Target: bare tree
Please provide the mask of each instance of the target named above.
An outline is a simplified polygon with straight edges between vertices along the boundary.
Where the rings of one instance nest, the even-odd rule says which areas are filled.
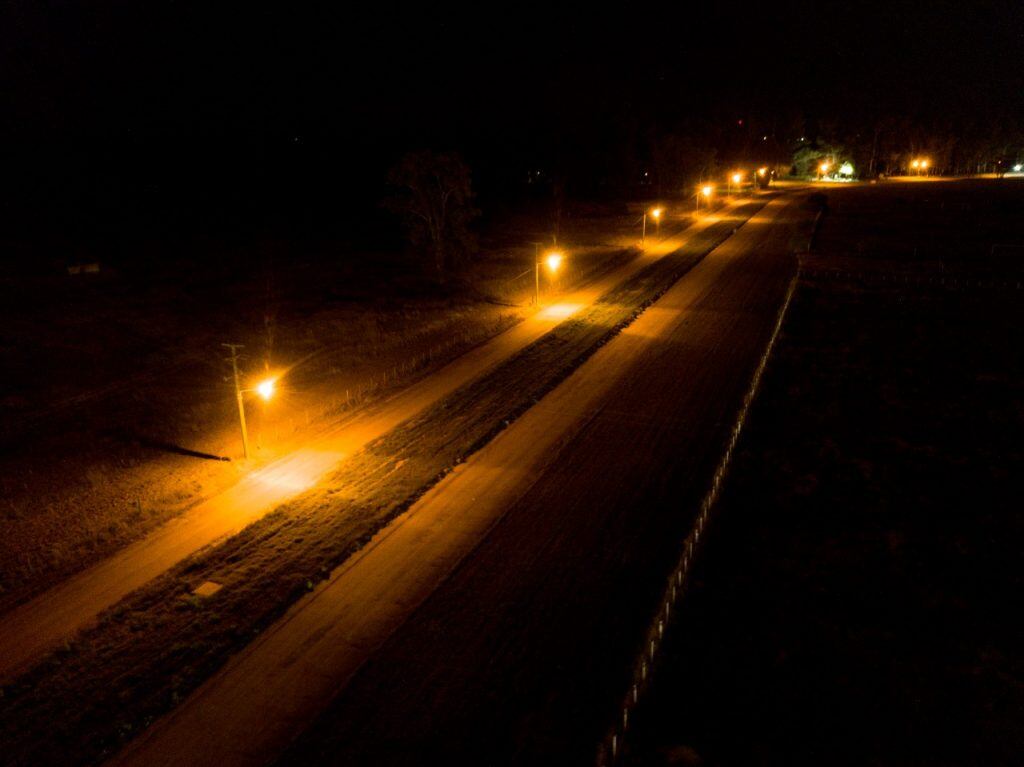
[[[473,204],[470,169],[457,154],[419,151],[406,154],[389,172],[389,182],[394,188],[394,192],[385,202],[386,206],[401,216],[412,245],[425,250],[430,256],[435,277],[441,282],[469,259],[474,243],[468,224],[479,214]]]

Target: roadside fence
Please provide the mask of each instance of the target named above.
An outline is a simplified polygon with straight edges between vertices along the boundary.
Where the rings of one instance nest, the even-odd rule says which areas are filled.
[[[701,501],[694,526],[683,543],[681,555],[669,577],[657,611],[647,630],[641,650],[633,665],[632,682],[618,709],[619,715],[597,747],[596,767],[611,767],[621,761],[625,739],[630,727],[630,717],[650,683],[652,672],[674,607],[681,597],[687,584],[687,578],[721,489],[750,408],[756,397],[762,377],[782,326],[800,277],[799,268],[790,281],[769,340],[760,358],[738,412],[723,454],[714,472],[711,486]]]

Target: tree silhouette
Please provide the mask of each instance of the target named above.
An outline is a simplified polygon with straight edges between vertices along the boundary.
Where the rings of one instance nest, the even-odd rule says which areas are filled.
[[[394,191],[385,201],[385,206],[400,215],[412,245],[430,255],[432,270],[436,279],[442,283],[470,258],[474,243],[468,224],[479,214],[474,206],[470,170],[458,154],[417,151],[406,154],[390,171],[388,179]]]

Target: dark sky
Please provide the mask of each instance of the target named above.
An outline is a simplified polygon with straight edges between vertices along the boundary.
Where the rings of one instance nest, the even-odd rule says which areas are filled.
[[[8,3],[3,26],[4,130],[121,136],[127,133],[264,134],[356,128],[352,122],[414,134],[434,126],[447,132],[479,117],[524,123],[532,108],[552,110],[562,119],[583,118],[609,100],[641,106],[652,98],[665,108],[684,109],[683,101],[697,94],[717,103],[766,97],[823,107],[844,99],[924,102],[997,97],[1019,101],[1024,43],[1024,5],[1012,2],[953,2],[761,3],[746,10],[738,3],[584,6],[562,11],[554,6],[479,4],[473,9],[409,8],[374,2],[360,14],[347,3],[332,3],[317,11],[299,3],[213,9],[208,3],[134,2],[46,3],[20,0]],[[393,121],[413,121],[404,130]]]
[[[242,195],[270,185],[320,191],[329,184],[352,191],[379,180],[391,159],[410,147],[457,148],[472,159],[477,175],[554,159],[568,151],[601,153],[627,122],[637,130],[666,129],[684,119],[754,119],[785,128],[794,114],[862,121],[877,113],[903,112],[919,120],[1020,117],[1024,90],[1024,4],[1012,2],[703,3],[587,5],[573,6],[479,3],[474,8],[410,7],[385,3],[305,5],[299,3],[218,5],[160,0],[72,3],[13,0],[4,5],[0,123],[7,204],[37,205],[41,194],[124,198],[152,188],[204,187],[213,194]],[[328,167],[311,186],[304,179]]]

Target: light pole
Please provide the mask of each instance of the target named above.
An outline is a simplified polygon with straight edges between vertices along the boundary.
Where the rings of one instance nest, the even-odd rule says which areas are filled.
[[[539,242],[534,242],[535,250],[535,296],[534,305],[539,307],[539,267],[540,263],[539,254]]]
[[[660,233],[660,219],[663,212],[663,208],[657,207],[650,210],[650,213],[656,224],[656,231]],[[642,219],[642,245],[644,245],[646,241],[646,224],[648,212],[645,209]]]
[[[544,260],[548,270],[553,276],[559,269],[564,259],[563,252],[553,249],[545,254]],[[535,243],[535,297],[534,304],[539,307],[539,278],[541,263],[539,252],[539,243]]]
[[[701,197],[705,199],[706,204],[710,206],[710,200],[713,193],[713,187],[710,185],[703,185],[698,190],[697,194],[695,195],[696,203],[696,212],[699,212],[699,208]]]
[[[240,382],[238,364],[239,357],[238,350],[244,348],[244,345],[223,343],[222,345],[230,350],[231,354],[229,360],[232,365],[233,380],[239,417],[240,429],[242,438],[244,459],[248,459],[250,455],[248,436],[245,415],[243,393],[251,391],[255,391],[268,402],[275,392],[276,380],[272,377],[265,379],[252,388],[248,389],[243,389]]]

